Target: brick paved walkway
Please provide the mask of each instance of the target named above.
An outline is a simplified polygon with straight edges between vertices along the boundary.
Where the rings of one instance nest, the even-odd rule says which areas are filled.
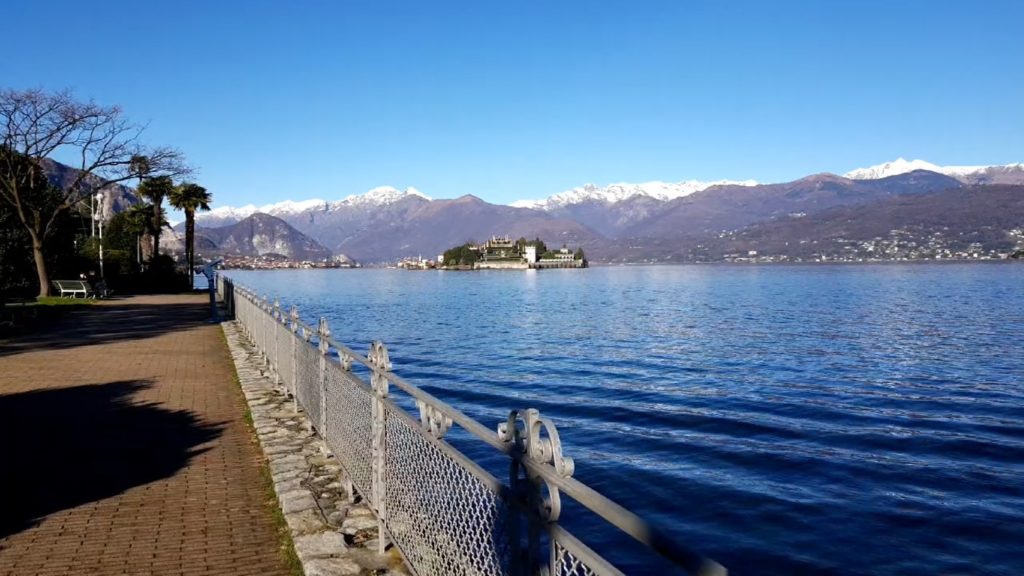
[[[121,574],[287,575],[259,470],[262,457],[243,420],[244,401],[234,381],[234,369],[219,326],[206,323],[208,310],[203,295],[135,297],[102,302],[87,310],[71,314],[57,326],[30,338],[0,343],[0,575]]]

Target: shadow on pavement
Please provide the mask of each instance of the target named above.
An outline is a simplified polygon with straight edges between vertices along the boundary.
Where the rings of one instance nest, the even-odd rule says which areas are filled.
[[[129,300],[119,302],[107,302],[71,312],[49,326],[35,333],[14,339],[0,340],[0,357],[41,349],[63,349],[126,340],[133,340],[147,338],[208,323],[210,318],[208,305],[193,303],[134,304]]]
[[[151,404],[133,402],[131,395],[152,385],[149,381],[119,381],[107,383],[31,391],[0,396],[0,493],[4,496],[0,517],[0,539],[31,527],[50,514],[116,495],[128,489],[171,476],[188,464],[192,458],[206,451],[202,445],[221,436],[223,424],[202,422],[189,410],[170,410]]]

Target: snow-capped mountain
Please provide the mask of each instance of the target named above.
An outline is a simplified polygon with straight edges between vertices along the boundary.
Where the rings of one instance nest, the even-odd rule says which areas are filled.
[[[754,186],[758,183],[753,180],[736,181],[724,180],[709,182],[689,180],[673,183],[655,181],[637,184],[625,183],[617,183],[602,187],[590,184],[559,193],[542,200],[522,200],[511,203],[512,207],[529,208],[548,211],[571,205],[592,202],[614,204],[638,196],[644,196],[664,201],[686,196],[702,191],[714,186],[727,185]]]
[[[313,199],[302,201],[295,201],[289,200],[257,207],[254,203],[239,207],[224,206],[215,208],[208,212],[195,214],[197,221],[220,220],[241,220],[258,212],[270,214],[295,213],[310,209],[325,206],[326,201],[318,199]]]
[[[394,203],[409,196],[417,196],[426,200],[432,200],[429,196],[425,195],[415,188],[409,187],[403,191],[389,186],[383,186],[372,189],[362,195],[351,195],[338,202],[333,203],[332,206],[341,205],[355,206],[366,205],[382,206]]]
[[[1019,163],[997,166],[940,166],[920,159],[908,160],[898,157],[896,160],[865,168],[855,169],[843,175],[847,178],[858,180],[871,180],[908,173],[917,170],[925,170],[949,176],[969,184],[1002,183],[1024,183],[1024,164]]]
[[[348,196],[340,200],[332,202],[319,199],[296,201],[289,200],[261,206],[251,204],[240,207],[222,206],[207,212],[196,214],[196,221],[210,227],[232,224],[249,217],[256,213],[262,213],[283,217],[311,211],[330,211],[348,207],[359,208],[383,207],[397,202],[408,197],[417,197],[427,200],[432,200],[417,189],[410,187],[402,190],[389,186],[380,186],[362,194]]]

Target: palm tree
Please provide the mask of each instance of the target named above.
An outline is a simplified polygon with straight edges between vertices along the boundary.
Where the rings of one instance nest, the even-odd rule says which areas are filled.
[[[194,274],[194,254],[195,234],[194,227],[196,210],[209,211],[213,196],[203,187],[194,183],[184,183],[170,191],[169,199],[171,206],[183,211],[186,219],[186,258],[190,272]]]
[[[152,210],[151,206],[140,204],[136,204],[127,210],[125,214],[127,222],[126,230],[136,237],[136,249],[137,261],[140,266],[142,262],[141,253],[141,244],[143,235],[150,227],[152,220]]]
[[[159,253],[159,242],[164,220],[162,212],[162,206],[164,199],[175,189],[171,176],[145,177],[140,183],[138,190],[139,194],[150,202],[153,207],[151,226],[151,232],[153,236],[153,258],[157,257]]]
[[[137,177],[139,181],[139,185],[135,191],[141,196],[140,190],[144,179],[146,177],[152,172],[152,167],[148,156],[142,155],[133,155],[130,160],[129,165],[129,173]]]

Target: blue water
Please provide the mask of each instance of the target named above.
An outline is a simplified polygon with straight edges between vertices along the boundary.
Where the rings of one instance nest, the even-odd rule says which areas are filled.
[[[630,267],[518,272],[410,272],[391,270],[319,270],[228,273],[240,282],[297,305],[304,318],[328,317],[334,336],[363,352],[375,338],[388,344],[395,371],[491,427],[505,418],[510,408],[536,407],[557,423],[567,454],[576,458],[576,476],[740,574],[1024,574],[1024,264],[951,265]],[[617,548],[606,534],[589,535],[602,551]]]

